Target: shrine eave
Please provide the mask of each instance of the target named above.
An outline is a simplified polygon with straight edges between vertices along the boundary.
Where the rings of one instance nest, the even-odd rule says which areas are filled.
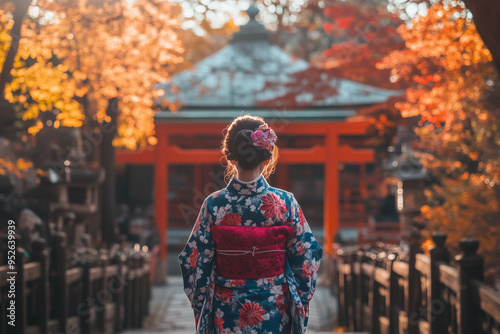
[[[237,116],[249,114],[255,116],[260,116],[267,120],[285,120],[288,122],[306,122],[329,121],[343,121],[347,118],[356,115],[356,109],[334,110],[319,110],[309,109],[285,111],[280,111],[272,109],[229,109],[216,111],[208,109],[204,110],[196,109],[198,110],[181,110],[176,112],[168,111],[161,111],[156,113],[154,117],[155,123],[174,122],[230,122]]]

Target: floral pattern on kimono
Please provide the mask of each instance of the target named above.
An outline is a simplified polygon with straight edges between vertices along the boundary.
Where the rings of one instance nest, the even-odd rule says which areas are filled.
[[[188,241],[179,257],[184,283],[184,290],[192,305],[198,334],[230,334],[290,333],[297,334],[304,333],[307,325],[310,301],[313,296],[322,254],[322,249],[314,237],[299,205],[292,193],[270,186],[262,175],[253,181],[245,182],[233,177],[226,188],[215,192],[208,196],[203,203]],[[212,226],[246,226],[253,227],[276,226],[291,226],[294,232],[288,239],[286,245],[286,259],[284,272],[278,276],[254,279],[239,279],[217,276],[215,245],[212,230]]]

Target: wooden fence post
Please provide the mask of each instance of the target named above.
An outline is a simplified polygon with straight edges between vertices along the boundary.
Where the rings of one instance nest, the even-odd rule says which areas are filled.
[[[355,298],[355,312],[356,316],[355,331],[361,331],[363,328],[363,311],[364,313],[363,306],[363,285],[362,277],[363,275],[362,270],[362,266],[364,254],[363,250],[358,249],[354,255],[355,259],[353,264],[356,268],[357,273],[355,283],[354,281],[356,291]],[[355,270],[354,266],[352,269]]]
[[[46,243],[44,239],[38,239],[33,241],[33,254],[32,256],[34,260],[40,263],[40,281],[39,289],[40,287],[39,296],[39,307],[37,308],[40,331],[40,334],[48,334],[49,309],[50,311],[49,298],[49,291],[50,287],[49,280],[49,257],[48,252],[46,248]]]
[[[142,265],[143,271],[141,287],[141,299],[142,303],[141,310],[141,323],[142,325],[142,320],[146,317],[148,313],[149,293],[148,288],[149,284],[149,269],[147,253],[143,251],[141,251]]]
[[[66,248],[65,241],[66,237],[63,232],[56,232],[53,236],[53,247],[51,256],[54,262],[55,271],[56,273],[54,279],[51,283],[51,286],[59,287],[53,291],[54,301],[55,315],[59,322],[59,329],[60,333],[66,333],[66,324],[68,315],[67,304],[66,268],[65,258],[66,254],[65,252]]]
[[[24,253],[24,249],[20,247],[16,247],[15,255],[16,259],[15,268],[16,266],[16,279],[15,284],[16,292],[15,290],[16,295],[15,299],[16,303],[16,315],[15,332],[19,334],[24,334],[27,328],[27,299],[26,282],[24,269],[25,257]],[[16,237],[16,245],[21,245],[20,239]]]
[[[430,326],[430,334],[437,334],[446,333],[447,329],[445,309],[445,304],[442,295],[442,290],[440,281],[439,262],[442,262],[448,264],[451,256],[445,246],[447,235],[441,232],[434,232],[432,235],[432,239],[435,245],[430,248],[430,274],[427,281],[427,320]]]
[[[345,275],[343,269],[344,260],[345,256],[345,252],[343,249],[339,249],[337,253],[337,258],[338,280],[338,301],[339,305],[338,312],[339,326],[344,327],[347,325],[346,319],[347,315],[346,309],[345,286],[345,281],[344,279]]]
[[[101,270],[102,270],[101,285],[101,290],[96,292],[96,296],[94,296],[98,302],[101,309],[98,319],[98,328],[104,333],[108,333],[107,328],[107,321],[109,317],[108,313],[110,300],[109,299],[110,293],[108,283],[108,278],[106,274],[109,263],[109,257],[108,252],[106,248],[101,248],[99,253]]]
[[[408,277],[407,294],[408,298],[406,302],[407,303],[406,307],[408,320],[408,334],[415,334],[419,333],[418,322],[420,301],[421,299],[421,285],[420,275],[416,267],[416,256],[420,251],[420,242],[421,236],[418,230],[411,233],[411,239],[409,243],[409,255],[408,262],[409,270]]]
[[[387,270],[389,274],[389,285],[387,289],[388,296],[386,296],[386,315],[389,320],[389,334],[397,334],[398,330],[398,319],[399,315],[395,308],[397,297],[398,279],[396,274],[393,269],[394,262],[397,258],[397,253],[390,252],[387,257]]]
[[[136,250],[133,254],[133,265],[135,269],[135,276],[133,282],[133,328],[139,328],[142,326],[140,316],[141,318],[140,309],[140,293],[142,270],[141,260],[138,252]]]
[[[116,259],[118,268],[113,287],[114,292],[115,290],[116,310],[116,316],[117,318],[115,322],[115,332],[118,333],[122,331],[124,327],[125,309],[124,303],[125,295],[125,291],[127,283],[126,278],[126,268],[125,264],[126,256],[121,252],[119,252]]]
[[[331,291],[334,295],[338,296],[339,293],[338,288],[338,279],[339,275],[338,266],[338,260],[337,256],[333,255],[328,257],[331,258],[331,271],[332,279],[330,280],[331,284]]]
[[[95,310],[90,304],[90,301],[94,300],[95,302],[94,296],[91,296],[91,279],[90,275],[91,261],[91,256],[88,249],[82,265],[82,287],[81,291],[82,295],[82,306],[80,309],[80,319],[81,333],[86,334],[90,334],[93,319],[96,315]]]
[[[354,275],[353,271],[354,255],[350,249],[346,255],[345,260],[346,268],[349,268],[345,278],[345,285],[347,289],[345,293],[346,301],[346,309],[348,322],[347,324],[350,331],[354,331],[356,321],[355,306],[355,293],[354,278],[353,280]]]
[[[150,252],[146,254],[147,269],[148,267],[146,278],[146,286],[147,300],[146,305],[145,316],[149,315],[150,314],[149,303],[150,299],[151,301],[152,292],[152,288],[150,276],[151,268],[152,253]]]
[[[365,325],[365,329],[367,329],[373,334],[379,334],[377,329],[378,325],[378,321],[377,316],[380,312],[379,307],[379,301],[378,290],[375,289],[377,283],[375,279],[376,264],[377,255],[372,253],[371,258],[372,270],[370,274],[369,280],[368,303],[371,311],[370,314],[370,319],[366,319],[366,324],[368,324],[368,329]]]
[[[126,293],[125,308],[126,312],[125,319],[126,327],[124,327],[128,329],[133,328],[134,304],[134,298],[133,291],[134,293],[135,276],[136,272],[133,260],[131,254],[128,254],[126,262],[127,264],[127,284]]]
[[[462,253],[456,256],[456,261],[458,265],[458,273],[459,279],[457,295],[457,308],[458,334],[482,333],[481,323],[480,319],[481,311],[479,307],[474,303],[472,296],[472,280],[475,279],[480,281],[484,281],[484,261],[482,257],[476,254],[479,244],[477,240],[470,237],[460,239],[459,244]]]

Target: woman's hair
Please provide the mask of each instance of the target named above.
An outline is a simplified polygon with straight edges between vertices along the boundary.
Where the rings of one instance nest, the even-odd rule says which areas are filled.
[[[278,147],[275,145],[268,149],[253,145],[253,141],[251,134],[255,131],[262,125],[266,124],[262,117],[247,115],[243,115],[235,118],[228,126],[225,130],[225,134],[222,144],[222,151],[228,161],[237,161],[239,166],[244,170],[249,170],[253,169],[263,162],[269,159],[269,163],[265,166],[263,174],[266,179],[274,172],[278,156]],[[236,174],[236,167],[228,163],[226,170],[226,177],[230,177]]]

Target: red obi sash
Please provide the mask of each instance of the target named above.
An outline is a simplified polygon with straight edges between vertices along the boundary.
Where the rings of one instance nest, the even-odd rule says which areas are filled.
[[[217,275],[228,278],[237,279],[253,279],[271,277],[279,275],[283,273],[285,268],[286,246],[287,238],[293,234],[294,228],[287,226],[250,227],[244,226],[212,226],[211,228],[216,250]]]

